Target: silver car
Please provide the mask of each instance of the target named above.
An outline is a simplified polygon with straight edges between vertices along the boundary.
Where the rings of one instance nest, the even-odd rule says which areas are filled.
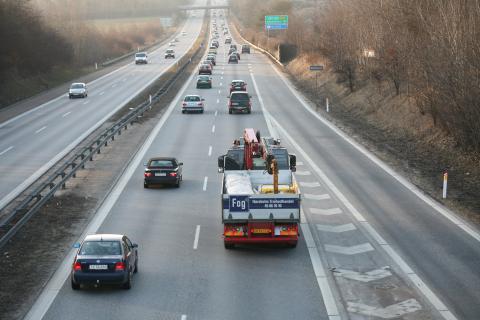
[[[205,112],[204,111],[204,99],[202,98],[198,95],[186,95],[183,100],[182,103],[182,113],[185,113],[193,111],[197,111],[201,113]]]
[[[69,93],[69,98],[71,99],[77,97],[79,97],[84,98],[88,96],[87,88],[85,83],[74,83],[70,86]]]

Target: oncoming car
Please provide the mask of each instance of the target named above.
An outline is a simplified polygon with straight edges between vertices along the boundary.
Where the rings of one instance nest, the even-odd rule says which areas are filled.
[[[79,97],[84,98],[88,96],[87,88],[85,83],[74,83],[70,86],[69,93],[69,98],[71,99],[77,97]]]
[[[138,271],[138,245],[131,242],[129,238],[124,235],[110,234],[97,234],[95,235],[88,235],[84,240],[82,244],[75,244],[79,249],[74,259],[71,272],[71,286],[73,290],[79,290],[81,285],[119,284],[125,289],[130,289],[132,284],[132,275]]]
[[[150,185],[155,184],[166,184],[173,185],[178,188],[183,178],[182,175],[182,169],[183,163],[177,161],[177,159],[170,157],[155,157],[157,158],[152,158],[145,164],[144,179],[144,188],[149,188]]]
[[[147,57],[147,53],[145,52],[139,52],[135,54],[135,64],[147,64],[148,62]]]

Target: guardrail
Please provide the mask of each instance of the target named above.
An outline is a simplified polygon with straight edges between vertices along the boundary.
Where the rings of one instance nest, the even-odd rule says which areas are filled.
[[[60,188],[65,189],[67,180],[76,176],[77,171],[85,168],[86,162],[93,161],[94,154],[100,154],[102,147],[107,146],[109,141],[113,141],[116,135],[121,135],[122,130],[127,130],[128,124],[132,125],[136,121],[160,99],[171,87],[183,73],[188,66],[201,51],[205,50],[205,46],[200,45],[190,57],[185,56],[181,59],[183,63],[176,71],[173,76],[164,83],[161,88],[151,95],[148,99],[131,110],[112,125],[94,138],[90,144],[64,162],[58,169],[28,195],[7,215],[0,222],[0,248],[4,246],[16,233],[47,201],[51,199]]]

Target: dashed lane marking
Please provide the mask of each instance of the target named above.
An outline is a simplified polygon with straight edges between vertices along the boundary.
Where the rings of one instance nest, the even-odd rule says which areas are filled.
[[[198,246],[200,230],[200,225],[197,225],[196,228],[194,241],[193,248],[195,250],[197,250]]]
[[[37,134],[41,132],[47,128],[47,126],[45,126],[35,131],[35,134]]]
[[[67,117],[70,113],[71,115],[71,111],[67,112],[66,113],[61,116],[63,117]]]
[[[209,146],[208,156],[211,156],[212,152],[212,146]]]
[[[101,96],[106,92],[102,92],[98,94],[100,95]]]
[[[89,104],[90,101],[86,100],[88,101],[83,102],[83,105],[85,105]]]
[[[213,125],[211,130],[213,134],[215,131],[215,125]]]
[[[202,187],[203,191],[206,191],[207,188],[208,178],[206,175],[204,178],[203,189]]]

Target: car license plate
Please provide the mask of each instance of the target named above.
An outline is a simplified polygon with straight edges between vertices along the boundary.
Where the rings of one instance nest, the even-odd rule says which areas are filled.
[[[166,176],[166,173],[155,173],[155,176]]]
[[[94,270],[107,270],[108,268],[108,266],[106,265],[91,265],[90,264],[89,269]]]
[[[267,234],[271,233],[271,229],[260,229],[254,228],[256,229],[252,229],[252,233],[263,234]]]

